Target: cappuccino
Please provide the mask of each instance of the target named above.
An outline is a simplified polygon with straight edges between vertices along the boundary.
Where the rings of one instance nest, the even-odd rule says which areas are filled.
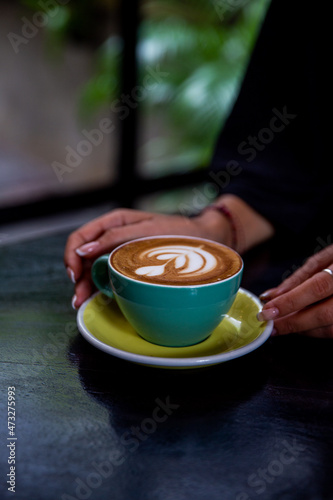
[[[138,281],[163,285],[182,286],[199,285],[217,282],[227,279],[239,272],[242,267],[242,261],[239,255],[230,248],[212,241],[181,236],[161,236],[142,239],[126,243],[115,250],[111,256],[111,264],[114,269],[125,276]]]

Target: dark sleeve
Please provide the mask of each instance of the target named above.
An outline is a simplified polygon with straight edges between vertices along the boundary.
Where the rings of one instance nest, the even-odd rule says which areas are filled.
[[[328,109],[332,109],[326,66],[332,59],[332,45],[329,39],[330,28],[325,29],[325,16],[319,7],[308,8],[299,0],[272,0],[259,34],[238,98],[217,142],[209,173],[210,180],[217,184],[221,193],[232,193],[240,197],[274,224],[277,229],[293,233],[303,233],[320,221],[330,225],[329,217],[332,194],[332,142],[328,120],[332,121],[332,114],[328,115]]]

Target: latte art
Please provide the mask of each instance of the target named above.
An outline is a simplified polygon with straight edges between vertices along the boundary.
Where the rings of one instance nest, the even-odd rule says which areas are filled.
[[[192,246],[180,245],[167,245],[158,247],[153,250],[145,250],[141,255],[142,260],[151,259],[166,261],[165,264],[159,265],[152,265],[141,267],[135,270],[135,274],[142,276],[161,276],[165,274],[168,265],[172,265],[176,274],[193,277],[205,275],[208,271],[215,269],[217,262],[216,258],[209,252],[204,250],[200,247],[196,248]]]
[[[111,254],[111,265],[119,272],[137,281],[160,284],[181,286],[211,283],[225,279],[237,273],[242,268],[242,261],[238,254],[231,249],[217,243],[206,240],[188,237],[166,236],[138,240],[122,245]]]

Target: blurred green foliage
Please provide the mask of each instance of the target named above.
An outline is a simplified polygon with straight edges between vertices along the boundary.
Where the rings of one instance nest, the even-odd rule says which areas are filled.
[[[268,6],[269,0],[142,0],[141,5],[142,20],[139,29],[138,57],[139,67],[139,83],[143,81],[148,68],[157,68],[165,74],[159,83],[151,87],[140,104],[140,134],[139,167],[144,175],[157,176],[174,171],[180,172],[205,166],[209,162],[216,137],[227,116],[236,97],[261,22]],[[122,48],[121,39],[116,29],[101,40],[103,20],[107,15],[116,18],[118,5],[114,0],[70,0],[66,6],[59,6],[59,13],[51,18],[47,28],[53,43],[61,45],[68,37],[83,43],[92,43],[95,54],[95,66],[93,76],[83,85],[80,102],[80,117],[90,116],[119,97],[119,66]],[[34,10],[41,10],[41,0],[20,0]]]
[[[162,134],[150,136],[143,147],[142,159],[143,171],[148,175],[159,175],[172,171],[183,171],[204,166],[209,162],[216,137],[228,114],[235,98],[262,19],[268,4],[268,0],[215,0],[179,1],[152,0],[143,4],[144,18],[140,31],[139,57],[141,73],[148,66],[159,67],[169,75],[151,91],[142,105],[147,116],[154,122],[153,118],[156,113],[163,117]]]

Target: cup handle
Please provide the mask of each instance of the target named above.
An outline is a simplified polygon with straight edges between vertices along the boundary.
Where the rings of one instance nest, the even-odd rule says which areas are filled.
[[[95,260],[92,266],[91,273],[92,279],[97,288],[103,293],[112,299],[114,295],[110,285],[110,281],[108,275],[108,263],[109,255],[103,255]]]

